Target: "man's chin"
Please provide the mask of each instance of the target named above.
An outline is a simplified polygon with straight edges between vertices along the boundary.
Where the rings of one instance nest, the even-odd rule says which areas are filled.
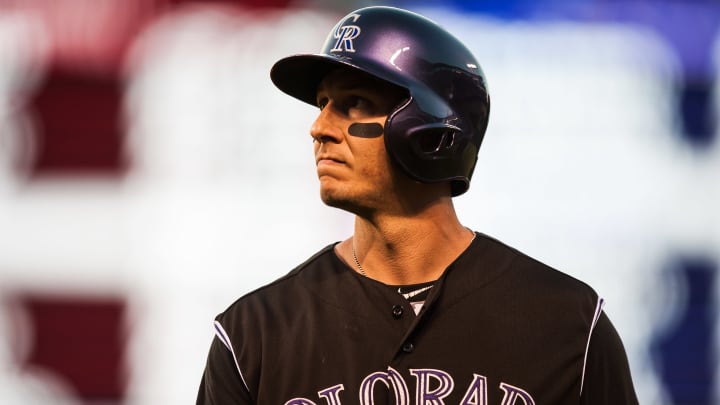
[[[347,211],[351,212],[355,212],[356,204],[353,204],[352,200],[345,196],[341,196],[334,192],[326,191],[321,191],[321,199],[325,205]]]
[[[346,199],[340,198],[333,193],[323,192],[321,191],[320,197],[324,204],[331,207],[344,209],[343,208],[347,203]]]

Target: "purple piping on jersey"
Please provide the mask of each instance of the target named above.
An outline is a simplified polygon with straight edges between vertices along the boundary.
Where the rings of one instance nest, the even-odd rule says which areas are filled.
[[[589,348],[591,336],[593,331],[602,312],[604,305],[604,298],[599,297],[596,305],[595,312],[593,319],[588,336],[585,353],[582,372],[581,381],[580,396],[582,396],[582,391],[583,389],[585,372]]]
[[[214,325],[215,331],[217,336],[231,353],[237,369],[243,383],[248,391],[250,391],[244,378],[233,349],[228,335],[222,326],[218,321],[214,321]]]

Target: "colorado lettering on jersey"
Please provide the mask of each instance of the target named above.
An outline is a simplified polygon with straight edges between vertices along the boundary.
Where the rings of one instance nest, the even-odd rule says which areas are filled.
[[[382,383],[388,390],[392,389],[396,400],[396,405],[446,405],[444,398],[451,394],[455,388],[454,381],[450,374],[442,370],[432,369],[413,369],[409,370],[416,380],[415,400],[413,403],[407,384],[399,372],[390,367],[387,372],[376,372],[365,377],[360,386],[359,399],[359,405],[374,405],[374,393],[377,383]],[[487,377],[477,374],[473,374],[473,379],[467,388],[459,405],[490,405],[487,401]],[[533,398],[523,389],[501,382],[499,388],[504,393],[501,405],[535,405]],[[342,383],[319,391],[317,396],[328,405],[342,405],[340,395],[344,388]],[[287,405],[319,405],[309,398],[294,398],[284,403]]]

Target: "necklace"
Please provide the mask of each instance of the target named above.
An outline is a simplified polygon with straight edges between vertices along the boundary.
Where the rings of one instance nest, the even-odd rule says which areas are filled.
[[[355,264],[356,265],[358,269],[360,274],[366,277],[368,277],[365,271],[361,265],[357,256],[356,253],[354,241],[354,237],[351,246],[352,253]],[[476,236],[475,232],[473,232],[473,237],[471,241],[471,243],[473,242]],[[469,227],[468,230],[470,230]]]
[[[367,275],[360,263],[357,257],[355,249],[354,241],[353,239],[352,246],[352,252],[353,258],[358,269],[360,274],[366,277],[367,277]]]

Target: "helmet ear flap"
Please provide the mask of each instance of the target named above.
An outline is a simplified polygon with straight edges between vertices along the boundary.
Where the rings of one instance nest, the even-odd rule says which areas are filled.
[[[451,125],[440,123],[434,123],[413,128],[408,131],[408,140],[413,151],[418,158],[426,160],[430,160],[448,158],[453,158],[455,151],[458,147],[458,141],[461,137],[462,129]]]
[[[430,183],[462,180],[462,186],[452,190],[454,195],[459,195],[466,190],[477,153],[477,148],[470,144],[472,139],[462,120],[450,114],[451,119],[439,121],[437,117],[422,110],[415,99],[411,97],[409,101],[401,106],[389,116],[385,124],[385,138],[386,148],[395,163],[399,165],[405,173],[422,182]],[[454,125],[455,121],[462,126]]]

